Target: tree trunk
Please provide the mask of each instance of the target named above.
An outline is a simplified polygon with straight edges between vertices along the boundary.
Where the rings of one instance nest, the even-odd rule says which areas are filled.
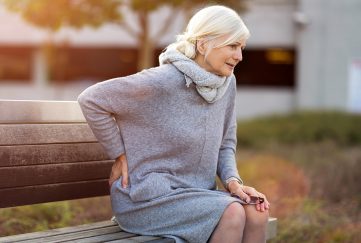
[[[139,20],[141,28],[141,33],[139,34],[138,43],[138,52],[139,50],[137,65],[138,71],[149,68],[154,66],[154,51],[155,49],[154,44],[150,37],[149,29],[148,14],[150,14],[146,11],[140,11],[139,14]]]

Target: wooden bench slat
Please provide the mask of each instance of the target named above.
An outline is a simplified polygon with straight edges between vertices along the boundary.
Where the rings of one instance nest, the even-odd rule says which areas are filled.
[[[77,199],[83,198],[100,196],[109,195],[109,190],[108,179],[100,179],[102,180],[86,181],[76,182],[56,184],[24,187],[5,189],[0,189],[1,200],[0,201],[0,208],[11,207],[39,203],[59,201]]]
[[[111,235],[115,233],[119,234],[120,237],[130,237],[130,233],[126,232],[120,230],[119,226],[115,225],[113,226],[102,228],[97,228],[89,230],[77,231],[79,232],[65,233],[60,235],[52,236],[48,236],[41,239],[41,243],[48,243],[65,242],[69,241],[73,242],[77,240],[89,239],[89,238],[101,236]]]
[[[122,231],[115,222],[109,221],[104,221],[102,222],[94,223],[78,226],[56,229],[40,232],[31,233],[0,238],[0,242],[20,242],[25,243],[35,242],[33,243],[42,242],[66,242],[76,242],[80,243],[97,242],[122,243],[129,242],[137,242],[160,243],[170,243],[175,241],[170,238],[164,238],[148,236],[141,236]],[[269,218],[267,230],[267,239],[274,238],[277,224],[277,218]]]
[[[91,231],[84,231],[67,234],[62,235],[45,237],[45,238],[32,239],[20,241],[22,243],[39,243],[37,242],[45,243],[49,243],[72,242],[104,242],[98,240],[96,241],[90,239],[98,239],[103,237],[106,239],[109,234],[109,238],[114,239],[114,235],[116,234],[116,238],[120,239],[130,237],[135,235],[136,234],[127,233],[129,232],[120,231],[118,226],[113,226],[113,228],[101,229],[95,229]]]
[[[104,235],[100,235],[92,237],[81,239],[69,241],[65,241],[65,242],[82,243],[94,243],[105,242],[118,239],[123,239],[134,236],[135,234],[130,233],[126,232],[123,231],[123,232],[108,234]]]
[[[85,119],[77,102],[75,101],[34,101],[26,100],[28,101],[14,100],[0,100],[0,123],[37,123],[42,122],[42,123],[65,122],[85,122]]]
[[[106,243],[136,243],[140,242],[155,243],[173,243],[175,242],[174,239],[168,238],[164,238],[148,236],[137,236],[129,238],[111,241],[106,241]]]
[[[46,237],[53,235],[55,236],[64,234],[77,232],[90,230],[100,228],[104,228],[116,226],[118,225],[114,222],[113,222],[109,220],[108,221],[104,221],[100,222],[85,224],[76,226],[72,226],[54,229],[38,232],[29,233],[23,234],[4,237],[0,238],[2,242],[13,241],[13,242],[26,240],[35,239],[33,240],[38,239]]]
[[[162,238],[160,239],[153,240],[149,241],[145,241],[148,243],[173,243],[176,241],[171,238]]]
[[[145,241],[145,242],[150,243],[173,243],[176,241],[170,238],[161,238],[156,240]]]
[[[109,160],[107,161],[96,161],[77,163],[67,163],[44,165],[38,165],[14,167],[0,167],[0,189],[5,188],[10,188],[27,186],[31,186],[69,182],[83,181],[108,178],[114,161]]]
[[[130,243],[143,242],[147,242],[155,240],[159,240],[159,237],[149,236],[137,236],[139,235],[125,239],[122,239],[110,241],[107,241],[107,243]]]
[[[31,145],[36,144],[59,143],[69,143],[92,142],[98,142],[89,127],[86,123],[82,124],[0,124],[0,145]]]
[[[0,167],[11,166],[19,166],[28,165],[45,164],[66,163],[88,161],[94,161],[107,160],[109,159],[99,143],[94,143],[63,144],[28,145],[0,146]]]

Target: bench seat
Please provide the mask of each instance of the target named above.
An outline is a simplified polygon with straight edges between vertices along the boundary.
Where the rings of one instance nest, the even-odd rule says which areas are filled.
[[[43,242],[41,243],[49,242],[53,243],[58,242],[76,242],[80,243],[103,242],[160,242],[164,243],[169,242],[173,242],[173,239],[163,239],[159,237],[141,236],[123,231],[119,227],[115,222],[109,221],[100,222],[94,223],[71,227],[62,228],[39,232],[11,236],[0,238],[0,243],[21,242],[27,243],[34,242],[34,243]]]
[[[111,221],[100,222],[71,227],[62,228],[39,232],[4,237],[0,238],[0,243],[10,243],[15,242],[28,243],[65,242],[88,243],[102,242],[121,243],[139,242],[158,243],[169,243],[174,242],[174,239],[149,236],[143,236],[130,233],[121,230],[115,222]],[[269,220],[267,234],[267,239],[273,238],[276,234],[276,218],[270,218]]]

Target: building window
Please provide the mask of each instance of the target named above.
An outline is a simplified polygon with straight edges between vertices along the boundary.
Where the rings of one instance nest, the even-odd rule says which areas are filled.
[[[50,76],[49,78],[52,82],[59,83],[78,81],[99,81],[132,74],[136,72],[136,67],[137,53],[136,49],[116,48],[106,48],[98,47],[94,48],[90,47],[58,47],[53,50],[50,59]]]
[[[252,86],[275,87],[284,87],[295,88],[295,51],[291,49],[272,48],[274,49],[256,50],[245,50],[243,53],[243,61],[237,65],[234,71],[237,81],[237,86]]]
[[[29,47],[14,47],[2,46],[0,49],[0,81],[23,82],[30,82],[31,78],[31,68],[33,48]]]

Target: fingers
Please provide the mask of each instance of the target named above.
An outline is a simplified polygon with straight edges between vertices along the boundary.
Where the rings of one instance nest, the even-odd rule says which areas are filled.
[[[269,210],[270,206],[270,204],[267,199],[265,195],[261,193],[257,192],[259,197],[263,198],[265,200],[261,203],[256,205],[256,209],[259,211],[263,212],[267,210]]]
[[[123,175],[121,183],[122,187],[125,188],[129,185],[128,172],[128,163],[125,154],[123,154],[117,158],[114,163],[112,167],[112,168],[108,182],[110,182],[109,183],[110,188],[113,183]]]
[[[249,203],[251,199],[250,197],[245,191],[241,190],[240,191],[238,194],[241,199],[247,203]]]
[[[111,187],[111,186],[115,180],[116,180],[120,177],[121,173],[121,162],[120,157],[116,159],[112,167],[110,175],[108,182],[109,182],[109,186]]]
[[[242,186],[242,189],[238,191],[237,190],[237,194],[240,198],[248,203],[250,203],[251,198],[250,197],[250,196],[254,196],[263,198],[265,200],[261,203],[259,203],[255,205],[257,210],[263,212],[269,209],[270,208],[270,204],[267,199],[265,195],[259,192],[252,187],[246,186]]]
[[[262,211],[269,210],[270,208],[270,204],[265,195],[261,193],[258,194],[263,198],[264,198],[264,202],[262,203],[261,204],[261,209]]]
[[[247,186],[243,186],[242,189],[242,199],[248,203],[250,203],[251,200],[250,196],[259,196],[255,193],[258,192],[252,187]]]
[[[128,186],[128,163],[126,158],[124,155],[124,158],[122,160],[121,173],[122,171],[122,186],[123,188],[127,188]]]
[[[114,178],[109,178],[108,183],[109,183],[109,187],[111,187],[115,180]]]

